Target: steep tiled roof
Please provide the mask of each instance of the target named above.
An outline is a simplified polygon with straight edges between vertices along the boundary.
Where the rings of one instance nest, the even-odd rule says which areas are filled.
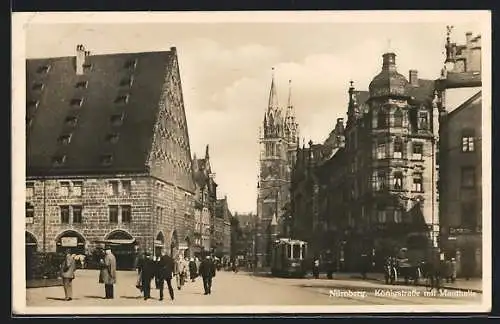
[[[76,57],[61,57],[45,59],[31,59],[26,61],[27,94],[27,122],[27,175],[52,174],[93,173],[138,171],[146,171],[147,156],[151,148],[155,121],[157,116],[162,88],[174,51],[100,55],[93,55],[86,57],[86,66],[84,75],[77,75],[75,71]],[[64,157],[66,161],[60,166],[54,165],[58,157]],[[112,155],[112,161],[106,161],[106,155]],[[65,144],[65,136],[70,136],[69,143]]]
[[[434,93],[435,85],[436,87],[435,81],[431,80],[423,79],[418,79],[418,87],[413,87],[415,86],[408,85],[407,90],[408,95],[416,99],[413,99],[417,101],[420,102],[425,102],[429,100],[432,100]]]

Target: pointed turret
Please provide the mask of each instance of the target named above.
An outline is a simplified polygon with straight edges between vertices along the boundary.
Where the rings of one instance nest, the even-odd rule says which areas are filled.
[[[277,92],[276,88],[275,83],[274,66],[272,69],[272,80],[270,90],[268,106],[268,111],[274,110],[278,110],[279,109],[278,104],[278,99]]]
[[[205,159],[208,160],[209,158],[209,145],[207,144],[206,146]]]
[[[293,106],[292,101],[292,88],[291,84],[292,82],[293,81],[289,80],[289,90],[288,99],[287,112],[287,116],[289,116],[291,117],[295,115]]]

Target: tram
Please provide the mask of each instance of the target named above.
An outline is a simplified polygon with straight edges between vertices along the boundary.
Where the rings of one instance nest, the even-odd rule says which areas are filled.
[[[304,277],[306,274],[308,269],[306,260],[307,256],[307,242],[288,238],[281,238],[273,242],[272,250],[271,269],[271,273],[273,276],[296,277]]]

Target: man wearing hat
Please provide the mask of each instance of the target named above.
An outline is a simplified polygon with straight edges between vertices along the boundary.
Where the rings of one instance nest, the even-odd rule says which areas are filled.
[[[144,300],[151,298],[150,294],[151,286],[151,280],[155,277],[156,273],[156,266],[155,262],[152,258],[152,255],[150,251],[145,251],[145,257],[143,261],[140,269],[142,282],[142,288],[144,295]]]
[[[204,288],[204,294],[207,295],[211,294],[212,280],[213,277],[215,277],[216,271],[215,265],[210,256],[211,255],[207,255],[206,257],[201,263],[199,267],[199,274],[202,276]]]
[[[114,299],[114,285],[116,282],[116,259],[111,250],[110,246],[105,246],[105,253],[104,258],[100,260],[100,271],[99,282],[105,284],[105,299]]]

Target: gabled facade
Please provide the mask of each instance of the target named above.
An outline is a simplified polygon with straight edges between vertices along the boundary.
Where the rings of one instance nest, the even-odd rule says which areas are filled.
[[[217,184],[215,181],[215,173],[213,173],[210,161],[209,147],[207,144],[204,158],[198,159],[195,154],[193,161],[193,172],[196,186],[195,203],[195,231],[194,233],[196,250],[196,254],[207,253],[211,251],[215,243],[214,239],[215,227],[216,218],[215,220],[217,197]]]
[[[189,229],[194,222],[193,195],[195,191],[191,164],[189,139],[176,48],[161,52],[92,55],[79,44],[75,56],[26,60],[26,151],[26,245],[28,251],[62,251],[69,247],[74,253],[85,254],[101,243],[109,243],[118,255],[118,267],[131,267],[137,250],[152,250],[155,254],[166,253],[176,254],[183,245],[189,254],[192,240]]]

